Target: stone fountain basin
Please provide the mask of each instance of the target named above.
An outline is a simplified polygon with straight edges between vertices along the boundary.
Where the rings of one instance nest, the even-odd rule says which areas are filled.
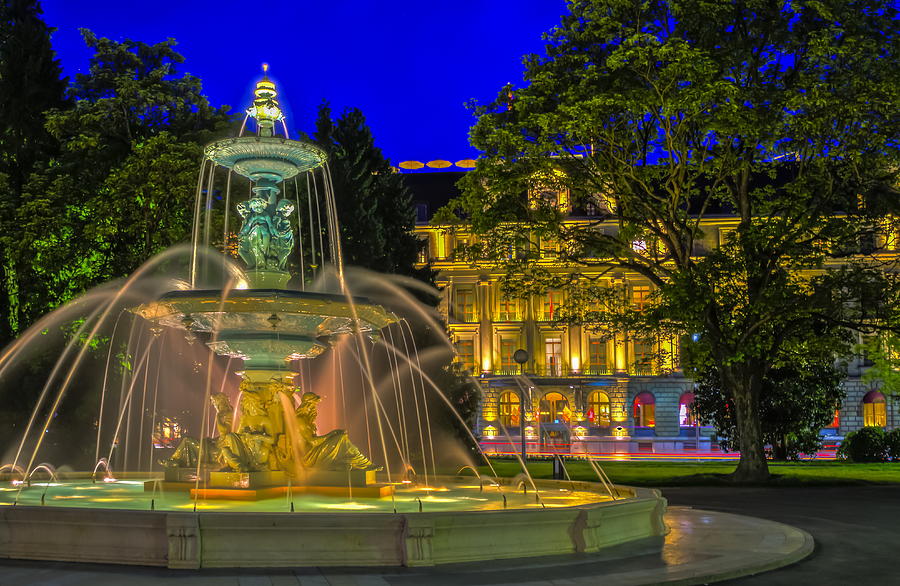
[[[196,332],[239,331],[243,332],[276,330],[285,333],[319,336],[352,332],[354,309],[361,329],[365,331],[378,330],[398,320],[394,314],[362,297],[354,297],[352,306],[345,295],[274,289],[236,289],[225,292],[218,290],[197,290],[171,291],[155,301],[136,307],[132,311],[151,322],[180,329],[187,329],[183,319],[189,314],[193,321],[189,329]],[[268,319],[274,312],[281,320],[274,329]]]
[[[276,137],[244,136],[216,141],[207,145],[204,149],[205,156],[219,165],[229,168],[242,175],[253,179],[266,178],[277,181],[288,179],[302,173],[322,166],[327,160],[327,154],[319,146],[303,141],[297,141]]]
[[[666,501],[657,490],[616,486],[620,498],[572,506],[494,510],[470,510],[400,513],[361,513],[353,511],[326,513],[190,512],[122,510],[19,505],[0,509],[0,558],[127,564],[181,568],[339,566],[414,566],[593,552],[630,542],[663,541]],[[604,489],[597,483],[537,480],[540,491],[589,490],[601,495]]]

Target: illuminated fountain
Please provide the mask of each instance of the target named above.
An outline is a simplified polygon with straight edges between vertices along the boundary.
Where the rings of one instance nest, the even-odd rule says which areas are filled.
[[[274,488],[286,489],[290,481],[307,489],[343,487],[355,487],[358,495],[381,496],[391,491],[388,484],[375,486],[375,473],[378,468],[352,444],[345,431],[335,430],[323,436],[316,435],[316,405],[320,397],[311,392],[302,393],[302,402],[295,402],[297,372],[289,368],[294,361],[315,358],[345,335],[370,336],[398,319],[388,311],[363,299],[353,299],[344,285],[334,213],[328,215],[327,230],[341,290],[338,295],[286,289],[291,274],[284,267],[295,246],[295,227],[290,222],[296,203],[280,196],[284,181],[326,165],[326,153],[311,143],[274,136],[274,126],[283,120],[274,83],[266,78],[257,83],[254,102],[247,114],[256,120],[259,134],[216,141],[205,148],[206,160],[252,181],[251,197],[236,207],[243,220],[238,236],[238,252],[246,267],[246,289],[173,291],[132,311],[155,325],[178,329],[208,338],[206,345],[218,355],[244,360],[238,405],[236,411],[222,392],[209,396],[216,411],[216,440],[186,438],[167,463],[165,489],[203,481],[203,497],[242,498],[271,495]],[[333,213],[333,200],[326,197],[325,206]],[[235,410],[242,418],[235,426]]]
[[[170,250],[149,262],[126,281],[95,290],[41,320],[0,355],[0,380],[47,332],[62,329],[70,333],[60,359],[49,374],[31,418],[0,471],[11,483],[0,489],[0,557],[160,565],[176,568],[236,566],[417,565],[597,551],[605,547],[663,535],[665,502],[656,491],[613,486],[598,474],[603,484],[533,480],[527,473],[512,479],[481,477],[463,456],[448,468],[446,458],[456,450],[429,422],[429,402],[451,404],[422,365],[447,354],[447,346],[420,352],[414,341],[414,316],[432,333],[442,330],[428,310],[391,279],[342,267],[337,211],[325,152],[309,142],[288,139],[274,83],[266,77],[256,85],[253,104],[238,136],[207,145],[196,192],[192,247]],[[95,341],[105,336],[109,347],[98,388],[94,457],[83,474],[49,466],[44,447],[68,388],[77,382]],[[215,193],[224,193],[223,243],[229,248],[231,196],[238,182],[246,182],[247,198],[234,206],[243,221],[232,247],[242,264],[210,250]],[[166,400],[171,413],[192,413],[192,418],[162,420]],[[117,359],[124,364],[118,389],[111,381]],[[348,417],[346,404],[356,405],[361,418]],[[242,135],[252,117],[257,134]],[[184,272],[173,276],[173,266],[184,260]],[[274,134],[280,122],[285,136]]]

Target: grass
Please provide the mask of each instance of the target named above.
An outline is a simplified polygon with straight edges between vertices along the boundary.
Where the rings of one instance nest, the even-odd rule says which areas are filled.
[[[614,483],[626,485],[656,487],[669,486],[728,486],[733,484],[727,476],[734,470],[736,464],[732,462],[664,462],[631,461],[627,462],[601,462],[602,468]],[[807,462],[769,462],[769,468],[772,478],[766,485],[779,486],[831,486],[877,484],[900,484],[900,463],[888,463],[870,464],[829,461]],[[597,481],[596,475],[588,463],[577,460],[566,460],[565,466],[573,480]],[[522,471],[516,459],[492,459],[492,465],[499,476],[514,476]],[[550,461],[528,461],[529,472],[536,478],[552,478],[552,466]],[[484,474],[492,473],[486,465],[479,469]]]

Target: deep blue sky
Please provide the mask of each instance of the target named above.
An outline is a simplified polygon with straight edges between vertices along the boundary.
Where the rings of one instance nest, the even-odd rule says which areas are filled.
[[[237,109],[245,108],[262,62],[270,63],[270,75],[279,85],[284,104],[288,107],[289,127],[310,130],[318,104],[327,99],[336,112],[351,106],[362,108],[382,150],[391,161],[444,159],[455,161],[477,154],[468,144],[467,133],[474,120],[463,104],[473,98],[483,102],[494,98],[504,82],[521,83],[521,55],[542,51],[541,35],[558,23],[565,9],[565,0],[460,0],[438,3],[427,0],[266,0],[157,0],[153,1],[91,0],[42,0],[47,25],[58,28],[52,41],[67,75],[87,70],[89,54],[77,30],[86,27],[100,36],[121,40],[128,38],[153,43],[172,37],[178,41],[177,50],[185,56],[184,70],[202,78],[205,93],[213,104],[228,104]]]

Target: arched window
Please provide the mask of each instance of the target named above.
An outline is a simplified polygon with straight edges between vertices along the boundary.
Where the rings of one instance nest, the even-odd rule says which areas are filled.
[[[520,402],[519,397],[515,392],[509,391],[505,391],[500,394],[498,410],[500,423],[507,428],[520,426]]]
[[[694,414],[693,404],[694,400],[694,394],[691,392],[686,392],[681,395],[679,402],[679,425],[685,427],[696,427],[698,423]]]
[[[886,403],[884,395],[877,391],[871,391],[863,397],[863,425],[867,426],[886,427]]]
[[[610,426],[610,401],[608,395],[599,391],[594,391],[589,395],[586,416],[591,424],[597,426]]]
[[[540,423],[563,423],[568,422],[571,412],[569,408],[567,399],[561,393],[555,392],[549,392],[540,400]]]
[[[655,427],[655,399],[652,393],[646,392],[642,392],[635,397],[633,405],[633,414],[635,426],[644,427]]]

